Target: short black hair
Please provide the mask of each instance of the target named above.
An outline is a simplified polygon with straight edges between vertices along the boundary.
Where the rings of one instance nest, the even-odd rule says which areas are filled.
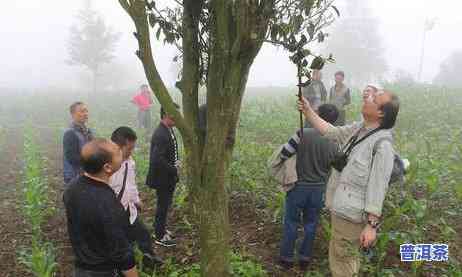
[[[335,123],[338,118],[339,114],[339,112],[336,106],[332,104],[321,104],[323,105],[319,106],[318,111],[319,116],[324,120],[332,124]]]
[[[160,118],[163,119],[166,115],[166,113],[163,107],[161,107],[160,112]],[[176,109],[177,107],[177,109],[181,107],[177,104],[175,102],[174,105]]]
[[[91,141],[90,141],[88,146],[93,148],[89,156],[85,156],[81,155],[81,159],[82,169],[86,172],[90,174],[96,174],[102,171],[105,164],[112,162],[112,152],[108,151],[106,145],[110,142],[106,139],[101,138],[97,138]]]
[[[125,126],[121,126],[114,131],[111,136],[111,140],[116,144],[120,146],[125,146],[128,142],[132,142],[137,140],[137,136],[135,131],[134,130],[130,128]]]
[[[77,101],[70,105],[69,110],[72,115],[76,110],[78,106],[83,105],[85,104],[83,102]]]
[[[393,93],[387,91],[385,91],[391,95],[391,100],[388,102],[382,105],[379,109],[382,111],[383,115],[382,121],[380,127],[380,128],[385,129],[390,129],[394,127],[399,111],[400,106],[400,102],[398,96]]]

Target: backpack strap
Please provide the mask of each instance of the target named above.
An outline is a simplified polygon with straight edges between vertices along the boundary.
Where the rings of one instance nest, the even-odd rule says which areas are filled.
[[[404,182],[404,177],[405,173],[403,161],[395,151],[394,155],[392,172],[391,174],[389,183],[398,183],[403,184]],[[373,158],[376,153],[379,145],[382,141],[388,141],[392,144],[392,139],[388,137],[382,137],[377,140],[374,145],[373,150],[372,156]]]
[[[121,189],[117,196],[117,200],[120,202],[124,193],[126,187],[126,183],[128,171],[128,162],[126,162],[125,165],[124,175],[122,188]]]

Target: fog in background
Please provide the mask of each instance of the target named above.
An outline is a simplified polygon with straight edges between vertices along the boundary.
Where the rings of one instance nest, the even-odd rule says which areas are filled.
[[[85,6],[82,0],[41,0],[39,1],[7,1],[0,11],[0,33],[1,37],[0,50],[0,88],[17,89],[37,89],[50,88],[78,90],[84,88],[91,74],[83,67],[70,66],[65,62],[68,58],[67,47],[70,26],[76,23],[76,13]],[[440,63],[454,51],[462,48],[462,38],[460,28],[462,21],[460,14],[462,2],[451,0],[430,1],[418,0],[361,0],[370,7],[370,16],[378,18],[378,33],[383,43],[384,55],[387,66],[386,78],[391,78],[397,70],[406,71],[416,77],[418,69],[425,18],[437,18],[434,28],[428,32],[425,47],[425,56],[421,81],[431,82],[439,70]],[[93,0],[92,5],[104,18],[107,24],[121,34],[115,53],[116,57],[113,63],[114,71],[114,80],[112,89],[134,89],[145,80],[141,65],[134,53],[137,49],[136,41],[132,34],[134,26],[131,20],[120,6],[117,0]],[[253,66],[249,77],[248,86],[294,86],[296,81],[295,67],[288,59],[287,53],[281,49],[266,45],[259,54]],[[177,66],[171,61],[176,52],[174,48],[159,42],[154,42],[154,51],[158,68],[167,86],[172,86],[175,81]],[[335,24],[342,24],[342,20],[349,17],[345,12],[345,1],[338,0],[336,4],[339,8],[342,15]],[[329,42],[329,37],[323,45],[314,47],[320,52]],[[324,80],[330,85],[331,76],[324,76]],[[341,68],[341,63],[335,66]]]

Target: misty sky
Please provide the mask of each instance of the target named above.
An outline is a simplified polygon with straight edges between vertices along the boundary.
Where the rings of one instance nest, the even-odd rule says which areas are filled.
[[[9,1],[0,12],[0,32],[1,36],[0,51],[0,87],[22,88],[55,87],[73,87],[85,70],[66,65],[67,54],[66,45],[69,35],[69,28],[75,21],[75,14],[83,5],[83,0],[41,0],[39,1]],[[416,76],[422,38],[423,23],[426,17],[437,17],[437,24],[427,37],[423,76],[424,81],[431,81],[438,70],[441,60],[457,49],[462,49],[462,33],[459,29],[462,24],[460,13],[462,2],[453,0],[426,1],[422,0],[363,0],[368,2],[374,14],[380,19],[380,30],[386,49],[386,59],[391,71],[401,68]],[[295,67],[288,61],[286,52],[265,45],[254,63],[249,79],[248,86],[286,86],[293,85],[295,81]],[[115,30],[122,33],[122,37],[117,48],[117,58],[116,62],[140,73],[138,82],[144,82],[139,61],[133,53],[136,49],[136,43],[132,34],[134,27],[130,19],[119,5],[117,0],[96,0],[94,6]],[[156,43],[155,50],[158,66],[165,81],[171,86],[174,79],[173,67],[171,61],[176,49]],[[337,4],[341,7],[342,1]]]

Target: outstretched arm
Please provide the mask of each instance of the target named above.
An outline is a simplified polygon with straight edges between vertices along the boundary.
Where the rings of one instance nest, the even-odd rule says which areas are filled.
[[[288,159],[295,154],[296,154],[298,146],[300,142],[300,130],[298,130],[289,140],[283,147],[281,151],[281,160],[284,161]]]

